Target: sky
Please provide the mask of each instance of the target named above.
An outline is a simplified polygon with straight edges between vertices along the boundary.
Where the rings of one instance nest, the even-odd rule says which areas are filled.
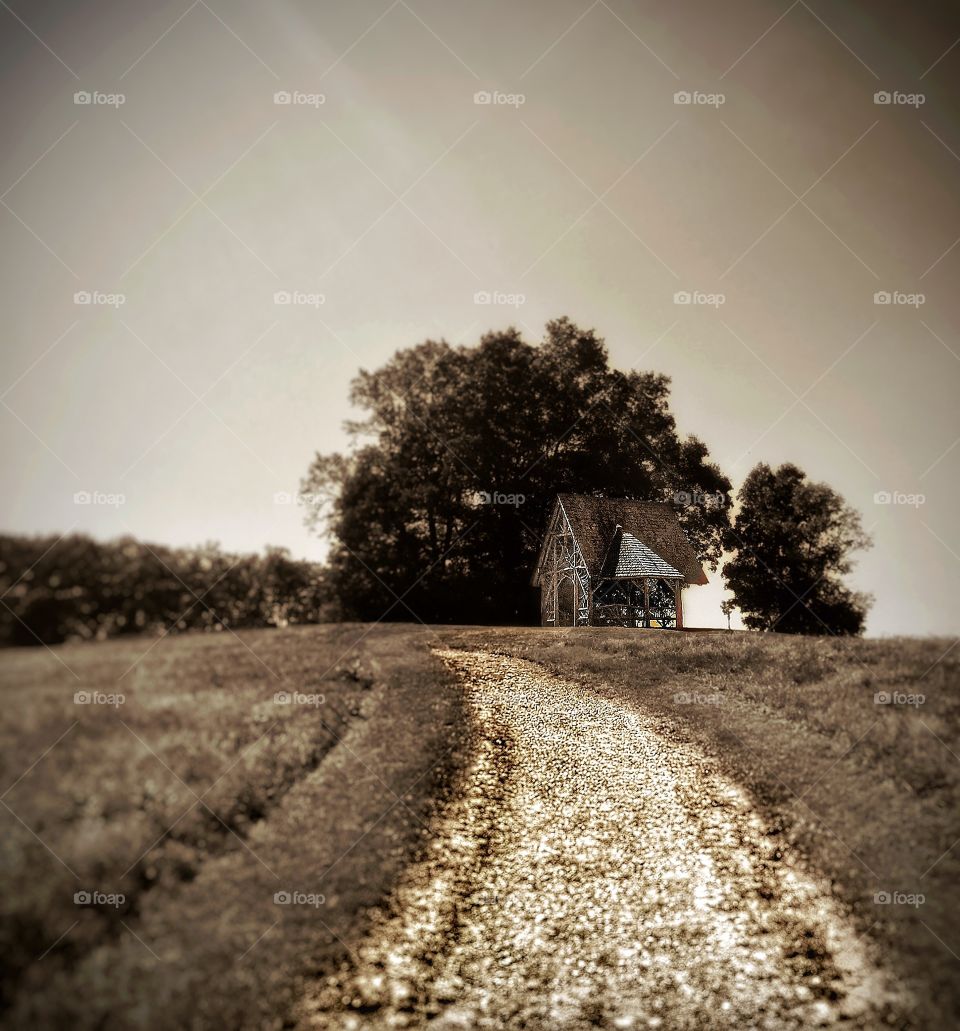
[[[285,545],[297,556],[322,559],[326,545],[303,527],[302,510],[275,497],[295,492],[314,454],[344,447],[350,377],[427,338],[474,344],[484,331],[515,325],[536,342],[547,320],[564,314],[604,336],[614,365],[668,373],[679,431],[698,435],[737,486],[756,462],[793,462],[846,496],[875,540],[849,580],[875,596],[867,633],[953,634],[958,630],[960,381],[960,13],[938,3],[729,2],[358,0],[349,4],[201,0],[68,3],[0,3],[0,247],[3,344],[0,354],[1,530],[22,533],[83,532],[183,545],[215,540],[231,551]],[[719,573],[687,592],[687,623],[723,626]]]

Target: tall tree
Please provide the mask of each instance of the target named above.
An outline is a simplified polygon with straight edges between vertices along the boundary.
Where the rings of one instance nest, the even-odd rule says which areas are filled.
[[[850,591],[841,580],[852,568],[851,552],[871,546],[869,537],[863,531],[859,515],[828,485],[809,481],[803,471],[789,463],[775,470],[761,463],[750,472],[738,494],[740,508],[726,542],[736,556],[723,566],[723,575],[748,628],[807,634],[861,634],[870,601],[868,596]]]
[[[351,400],[367,417],[347,425],[353,442],[348,454],[317,455],[303,482],[310,524],[331,533],[330,583],[346,618],[473,622],[513,622],[533,619],[536,608],[529,581],[549,506],[556,492],[569,491],[677,502],[684,527],[702,559],[715,567],[729,522],[725,502],[731,486],[696,437],[679,438],[668,404],[670,382],[664,375],[611,369],[603,340],[564,318],[549,323],[540,346],[526,344],[515,330],[488,334],[472,348],[431,341],[400,351],[378,371],[361,371],[352,383]]]

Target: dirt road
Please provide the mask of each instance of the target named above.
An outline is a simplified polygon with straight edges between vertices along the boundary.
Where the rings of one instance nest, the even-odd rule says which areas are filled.
[[[300,1026],[327,1028],[716,1028],[881,1027],[905,1004],[874,964],[824,885],[789,860],[738,789],[717,774],[705,757],[658,737],[649,718],[521,661],[485,653],[439,652],[466,684],[477,722],[477,745],[462,791],[442,815],[423,858],[410,869],[349,967],[315,987],[302,1002]]]

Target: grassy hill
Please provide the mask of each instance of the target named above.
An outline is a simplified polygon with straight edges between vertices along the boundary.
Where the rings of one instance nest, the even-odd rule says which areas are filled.
[[[298,980],[336,965],[363,924],[363,910],[380,900],[423,838],[432,802],[447,790],[464,726],[459,693],[429,651],[426,635],[406,628],[343,627],[170,637],[62,647],[55,657],[39,649],[3,652],[0,739],[4,797],[3,914],[0,950],[6,1019],[20,1027],[267,1027],[279,1020],[297,995]],[[76,904],[77,892],[87,892],[93,904]],[[74,702],[77,692],[102,699]]]
[[[960,762],[958,654],[949,641],[801,639],[770,635],[389,626],[320,627],[120,641],[0,654],[3,849],[2,1002],[8,1022],[22,1026],[266,1026],[281,1024],[306,982],[332,970],[365,931],[368,908],[381,901],[422,842],[433,808],[453,789],[470,730],[459,691],[430,647],[478,647],[535,660],[619,701],[655,714],[665,737],[695,743],[751,793],[764,820],[793,844],[784,862],[804,859],[827,876],[863,931],[924,1001],[918,1027],[944,1021],[960,1007],[957,972],[960,861],[957,823]],[[920,905],[900,901],[896,894],[925,897]]]

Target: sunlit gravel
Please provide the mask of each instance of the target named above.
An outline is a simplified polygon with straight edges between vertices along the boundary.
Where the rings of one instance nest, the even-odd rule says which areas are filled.
[[[437,653],[465,682],[477,724],[475,750],[459,794],[441,815],[423,855],[408,871],[349,965],[308,992],[300,1011],[300,1026],[327,1028],[790,1028],[835,1026],[869,1028],[893,1025],[906,1002],[872,961],[825,886],[790,860],[738,789],[719,775],[704,757],[657,735],[652,719],[550,674],[534,664],[492,654],[448,651]]]

